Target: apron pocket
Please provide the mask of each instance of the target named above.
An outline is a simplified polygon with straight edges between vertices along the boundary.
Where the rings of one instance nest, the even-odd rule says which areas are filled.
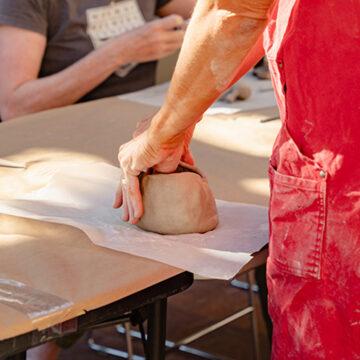
[[[325,226],[325,204],[326,182],[295,177],[281,174],[270,164],[269,171],[271,188],[270,211],[270,233],[269,256],[271,260],[280,270],[297,276],[320,279],[322,242]]]

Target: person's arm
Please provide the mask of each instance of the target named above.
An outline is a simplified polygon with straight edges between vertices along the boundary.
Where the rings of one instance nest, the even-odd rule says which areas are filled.
[[[41,34],[31,31],[9,26],[0,26],[0,49],[7,49],[0,52],[0,117],[5,121],[19,116],[74,103],[101,83],[114,72],[117,67],[132,62],[145,62],[159,59],[172,53],[181,46],[184,34],[182,30],[176,31],[172,30],[182,24],[183,20],[180,16],[174,15],[148,23],[141,27],[123,34],[83,58],[67,68],[55,74],[42,78],[38,78],[42,60],[46,47],[46,38]]]
[[[269,19],[271,7],[275,0],[199,0],[197,4],[189,26],[171,84],[165,102],[158,113],[154,115],[149,129],[131,141],[121,146],[119,152],[119,161],[122,172],[122,181],[118,189],[113,207],[123,206],[123,220],[136,223],[141,216],[143,211],[141,196],[137,177],[139,172],[153,166],[160,172],[171,172],[175,170],[186,145],[194,125],[201,117],[203,113],[222,92],[234,81],[234,77],[239,76],[247,71],[256,61],[261,53],[258,49],[260,39]]]
[[[154,134],[168,138],[177,134],[198,120],[204,112],[231,83],[236,74],[241,75],[250,69],[254,64],[248,61],[243,61],[249,59],[249,52],[262,36],[263,31],[268,21],[269,9],[274,0],[251,0],[243,1],[235,0],[211,1],[199,0],[185,38],[184,43],[165,103],[152,122],[151,128]],[[251,60],[257,60],[255,55]]]
[[[196,0],[172,0],[157,10],[157,14],[158,16],[163,17],[173,14],[177,14],[181,16],[185,19],[186,19],[190,18],[195,6]]]

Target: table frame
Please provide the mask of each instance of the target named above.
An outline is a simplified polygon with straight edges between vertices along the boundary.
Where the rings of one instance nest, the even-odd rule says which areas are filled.
[[[120,323],[129,320],[133,314],[142,309],[146,309],[148,313],[147,339],[145,352],[148,360],[163,360],[165,356],[166,316],[167,298],[185,290],[193,284],[193,274],[187,272],[183,272],[179,274],[152,286],[103,307],[86,312],[85,314],[66,322],[41,331],[37,330],[8,339],[0,341],[0,359],[13,360],[26,360],[26,350],[44,343],[58,339],[65,335],[73,334]],[[69,326],[73,328],[69,331],[60,330]]]

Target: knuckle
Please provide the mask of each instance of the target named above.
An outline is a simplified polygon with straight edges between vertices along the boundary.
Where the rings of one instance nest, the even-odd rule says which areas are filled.
[[[128,167],[128,163],[127,159],[123,158],[119,158],[120,167],[124,170],[126,171],[127,167]]]
[[[168,17],[169,21],[170,22],[176,26],[177,25],[182,23],[183,22],[183,18],[179,15],[177,14],[173,14]]]
[[[179,23],[179,25],[183,23],[184,21],[183,17],[179,15],[175,14],[174,15],[175,19],[173,20],[177,22],[178,25]]]

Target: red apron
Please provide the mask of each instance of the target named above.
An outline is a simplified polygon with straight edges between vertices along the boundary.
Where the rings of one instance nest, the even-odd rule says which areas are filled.
[[[360,65],[360,0],[280,0],[279,6],[265,34],[265,43],[282,120],[282,128],[275,143],[269,169],[271,186],[270,213],[270,252],[268,264],[269,310],[274,326],[272,359],[276,360],[289,359],[304,359],[349,360],[360,359]]]

